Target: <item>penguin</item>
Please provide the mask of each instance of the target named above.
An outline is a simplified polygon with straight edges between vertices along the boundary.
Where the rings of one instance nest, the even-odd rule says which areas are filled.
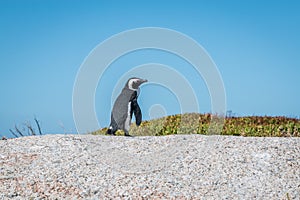
[[[133,77],[128,80],[119,96],[117,98],[113,106],[113,108],[111,114],[111,120],[110,125],[107,131],[107,134],[111,135],[115,135],[116,130],[123,130],[125,134],[125,136],[130,136],[129,134],[129,130],[133,114],[135,115],[136,123],[137,127],[141,124],[142,120],[142,115],[141,110],[138,104],[137,99],[139,94],[139,90],[140,90],[139,86],[147,81],[146,79],[136,78],[138,77]]]

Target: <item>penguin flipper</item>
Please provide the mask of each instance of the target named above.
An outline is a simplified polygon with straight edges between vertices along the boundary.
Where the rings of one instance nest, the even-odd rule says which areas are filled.
[[[135,116],[136,121],[136,125],[139,126],[141,124],[142,120],[142,115],[141,110],[138,104],[136,99],[135,98],[132,102],[132,107],[131,112],[132,110]]]

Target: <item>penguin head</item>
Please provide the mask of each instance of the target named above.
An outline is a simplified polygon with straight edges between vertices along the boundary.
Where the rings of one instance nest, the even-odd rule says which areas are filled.
[[[131,90],[136,91],[138,90],[140,85],[148,81],[146,79],[136,78],[138,77],[133,77],[129,79],[126,84],[125,87],[129,88]]]

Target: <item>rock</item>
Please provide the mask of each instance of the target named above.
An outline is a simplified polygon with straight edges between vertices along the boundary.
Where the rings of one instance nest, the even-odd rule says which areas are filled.
[[[290,199],[299,199],[300,195],[299,185],[300,175],[300,138],[264,138],[220,136],[186,135],[151,137],[136,137],[132,138],[84,135],[43,135],[45,136],[27,137],[0,141],[0,199],[118,199],[247,199],[285,199],[288,193]]]

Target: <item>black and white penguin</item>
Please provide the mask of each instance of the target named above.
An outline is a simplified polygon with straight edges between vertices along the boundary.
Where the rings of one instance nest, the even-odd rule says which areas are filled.
[[[138,104],[137,100],[139,93],[139,86],[144,83],[148,81],[147,80],[134,77],[129,79],[122,90],[121,94],[118,96],[114,104],[111,115],[111,122],[109,127],[107,131],[107,134],[114,135],[116,131],[120,129],[124,131],[125,132],[125,136],[130,136],[129,134],[129,130],[133,113],[134,113],[136,121],[136,125],[139,126],[141,123],[142,119],[142,115],[141,110]]]

